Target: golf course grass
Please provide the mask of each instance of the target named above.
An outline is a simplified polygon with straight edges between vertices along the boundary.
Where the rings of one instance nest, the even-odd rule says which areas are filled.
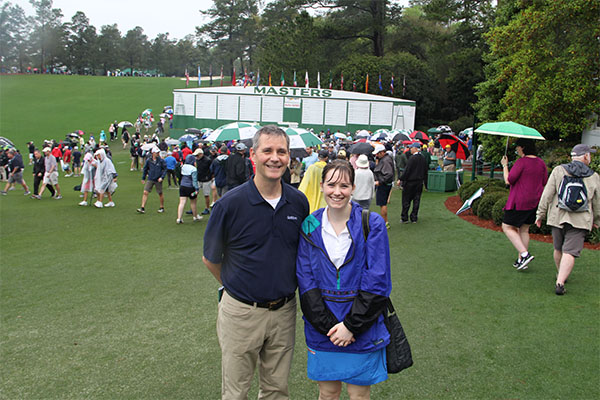
[[[151,192],[144,216],[135,212],[142,196],[141,172],[129,170],[128,151],[115,141],[111,147],[120,185],[114,197],[116,208],[78,207],[80,178],[59,177],[64,199],[52,200],[47,192],[41,202],[24,196],[21,186],[0,198],[0,360],[2,367],[0,399],[216,399],[220,397],[220,353],[215,328],[218,284],[201,262],[205,220],[195,223],[186,215],[184,225],[175,224],[178,190],[165,189],[165,214],[157,214],[158,196]],[[554,295],[555,270],[551,244],[531,241],[530,252],[536,257],[526,272],[517,272],[512,266],[516,253],[503,234],[471,225],[449,212],[443,205],[449,194],[424,192],[418,224],[400,224],[401,192],[394,189],[389,209],[393,291],[391,296],[412,347],[414,366],[372,388],[372,399],[550,399],[594,399],[600,397],[600,347],[599,278],[600,252],[584,249],[567,284],[566,296]],[[159,110],[172,102],[172,88],[186,86],[184,81],[168,78],[128,78],[41,76],[0,76],[0,134],[14,141],[27,158],[24,143],[49,138],[61,139],[76,128],[97,133],[115,119],[132,121],[145,107]],[[317,385],[306,378],[303,324],[299,310],[290,387],[292,399],[317,399]],[[26,167],[25,178],[31,186],[31,167]],[[258,384],[254,383],[250,398],[256,398]]]

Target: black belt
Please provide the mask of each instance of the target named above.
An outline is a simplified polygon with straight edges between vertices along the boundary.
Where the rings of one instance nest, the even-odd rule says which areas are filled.
[[[231,293],[229,290],[225,289],[229,295],[234,299],[245,304],[260,308],[266,308],[272,311],[277,310],[283,306],[288,302],[295,298],[295,292],[285,297],[271,301],[265,302],[254,302],[240,298]]]

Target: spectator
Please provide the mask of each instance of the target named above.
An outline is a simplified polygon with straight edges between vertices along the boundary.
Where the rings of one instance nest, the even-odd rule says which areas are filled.
[[[208,215],[210,212],[210,203],[211,185],[213,177],[212,173],[210,169],[211,165],[211,161],[209,157],[205,154],[205,150],[199,148],[194,151],[193,155],[196,157],[196,161],[197,177],[199,184],[199,192],[203,194],[205,202],[205,208],[201,214],[204,215]]]
[[[94,159],[93,154],[89,152],[85,154],[84,159],[83,166],[82,170],[83,178],[81,186],[81,191],[83,195],[83,200],[78,204],[81,206],[88,206],[88,195],[91,201],[93,195],[94,189],[94,180],[95,172]]]
[[[364,209],[368,210],[374,193],[374,177],[373,173],[369,168],[369,161],[367,155],[361,154],[357,159],[356,163],[357,167],[355,174],[354,182],[355,188],[352,194],[352,200],[356,202]]]
[[[109,207],[115,207],[112,197],[117,186],[116,182],[117,180],[117,174],[113,164],[110,158],[108,158],[104,149],[98,149],[94,155],[94,165],[96,169],[94,179],[94,189],[98,195],[98,199],[93,205],[98,208]],[[109,202],[103,205],[103,199],[106,192]]]
[[[235,145],[236,151],[228,157],[226,164],[226,176],[228,191],[242,184],[248,180],[248,173],[245,158],[245,153],[247,149],[247,146],[240,142]]]
[[[513,265],[519,271],[527,269],[534,256],[528,252],[529,236],[529,226],[535,222],[537,206],[548,179],[548,173],[544,161],[537,157],[534,140],[518,139],[516,143],[516,152],[519,157],[509,172],[507,155],[503,156],[501,163],[503,167],[503,175],[505,183],[510,186],[509,198],[504,208],[502,227],[505,234],[519,254]]]
[[[56,194],[54,199],[62,199],[60,187],[58,181],[57,160],[51,153],[52,150],[48,147],[43,149],[43,151],[45,156],[44,160],[45,170],[44,174],[42,187],[39,194],[35,199],[41,199],[46,186],[51,185],[55,185]]]
[[[443,161],[443,171],[448,172],[456,171],[456,154],[454,150],[452,150],[450,145],[446,145],[445,147],[445,151]]]
[[[386,228],[389,229],[390,227],[387,216],[387,205],[394,179],[395,174],[394,167],[394,162],[391,156],[386,151],[385,147],[381,144],[377,144],[373,152],[377,159],[377,163],[374,170],[374,174],[376,191],[376,205],[380,207],[380,213],[386,223]]]
[[[74,176],[80,176],[81,168],[81,157],[82,155],[77,146],[75,146],[72,155],[73,170]]]
[[[3,191],[0,192],[2,195],[6,195],[7,191],[11,184],[17,183],[22,185],[25,191],[24,195],[28,196],[30,193],[29,189],[23,177],[23,172],[25,167],[20,153],[13,149],[7,151],[9,175],[8,173],[8,181]]]
[[[33,187],[33,193],[32,198],[37,198],[39,191],[39,187],[43,180],[45,173],[45,163],[41,153],[39,149],[35,149],[34,152],[33,177],[34,178]],[[53,197],[55,192],[53,187],[49,185],[48,189],[51,194],[51,197]]]
[[[167,153],[167,158],[166,156],[165,161],[167,169],[167,175],[168,185],[169,189],[172,185],[171,184],[171,179],[173,179],[173,186],[177,187],[178,185],[177,177],[175,173],[175,170],[177,165],[177,161],[173,155],[174,154],[170,151],[168,152]]]
[[[427,181],[428,167],[427,163],[420,150],[422,146],[418,143],[414,143],[409,146],[409,150],[411,154],[402,175],[400,176],[398,184],[402,183],[403,187],[402,196],[402,202],[401,223],[408,223],[409,219],[409,210],[412,201],[412,210],[410,214],[410,221],[417,224],[421,196],[423,188]]]
[[[324,149],[319,151],[318,156],[318,161],[310,165],[306,171],[302,180],[298,188],[307,198],[310,206],[310,211],[311,213],[326,206],[325,200],[320,186],[322,177],[323,168],[327,165],[329,152]]]
[[[144,188],[141,206],[136,211],[141,214],[145,213],[145,207],[149,194],[152,190],[153,187],[156,187],[156,191],[159,197],[160,206],[157,213],[164,213],[164,197],[162,184],[167,170],[165,161],[159,157],[160,150],[156,147],[153,147],[151,151],[151,157],[144,163],[142,178],[142,184],[144,184]]]
[[[192,210],[193,220],[194,222],[202,219],[202,216],[198,215],[196,201],[199,188],[197,176],[197,169],[194,165],[196,158],[194,155],[188,155],[182,168],[181,171],[182,176],[179,189],[180,201],[179,200],[178,211],[177,224],[183,224],[183,219],[182,219],[185,206],[188,198],[190,199],[190,205]]]
[[[228,149],[224,144],[219,150],[219,154],[212,162],[210,168],[211,173],[214,177],[214,182],[216,189],[217,199],[222,197],[226,193],[227,189],[226,166],[227,160],[229,156],[227,155]]]
[[[558,273],[556,278],[555,291],[556,295],[563,295],[566,291],[564,286],[574,266],[575,259],[579,257],[584,244],[585,236],[593,227],[598,228],[600,224],[600,176],[590,168],[591,154],[597,151],[584,144],[578,144],[572,149],[571,154],[572,162],[554,168],[544,189],[538,206],[536,218],[536,225],[540,227],[543,220],[547,217],[547,225],[551,226],[554,246],[554,259]],[[559,189],[565,175],[582,178],[587,192],[588,209],[580,212],[572,212],[558,206],[558,199]]]

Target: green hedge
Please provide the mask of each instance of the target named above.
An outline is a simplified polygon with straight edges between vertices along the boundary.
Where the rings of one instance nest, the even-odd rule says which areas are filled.
[[[496,189],[506,189],[506,186],[503,180],[495,179],[484,178],[482,179],[478,179],[466,183],[461,186],[458,191],[458,194],[463,202],[473,195],[479,188],[486,186],[485,192],[490,192]]]
[[[499,191],[493,191],[489,193],[485,193],[478,205],[476,214],[479,218],[488,220],[492,218],[492,209],[496,202],[501,198],[507,195],[506,190],[502,191],[498,190]]]
[[[504,213],[503,209],[508,199],[508,193],[498,198],[498,199],[493,205],[491,214],[495,224],[499,226],[502,224],[503,217]]]

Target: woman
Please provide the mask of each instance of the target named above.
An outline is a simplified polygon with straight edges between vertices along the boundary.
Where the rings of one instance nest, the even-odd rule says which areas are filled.
[[[503,156],[501,161],[505,183],[510,186],[510,190],[508,200],[504,208],[504,214],[502,228],[505,234],[518,252],[518,256],[513,265],[518,271],[526,270],[528,265],[535,257],[528,252],[529,236],[529,227],[535,220],[537,207],[545,185],[548,179],[547,169],[544,161],[536,156],[535,144],[533,140],[525,139],[518,139],[516,143],[516,152],[519,157],[509,172],[507,155]]]
[[[109,207],[115,207],[115,203],[113,202],[112,195],[117,187],[116,180],[117,182],[117,173],[113,164],[110,158],[108,158],[104,149],[99,149],[94,154],[95,159],[93,164],[96,169],[94,179],[94,188],[98,196],[97,200],[93,205],[98,208]],[[109,202],[103,205],[103,199],[106,192]]]
[[[302,309],[304,314],[306,343],[308,347],[307,375],[310,379],[318,381],[320,395],[319,399],[338,399],[341,393],[342,382],[346,382],[350,399],[368,399],[370,395],[370,386],[387,379],[385,349],[389,341],[389,334],[384,324],[382,312],[385,308],[391,289],[389,244],[385,222],[379,214],[371,213],[369,218],[370,232],[365,242],[362,223],[362,207],[350,201],[354,185],[354,170],[349,162],[342,160],[335,160],[324,167],[321,186],[327,206],[315,211],[303,222],[297,261],[297,275]]]
[[[81,206],[88,206],[88,194],[90,197],[90,201],[93,199],[92,195],[94,188],[94,184],[95,168],[93,164],[93,157],[92,153],[85,153],[84,160],[82,170],[83,178],[81,187],[81,191],[83,194],[83,200],[78,204]]]
[[[185,162],[181,169],[181,177],[179,190],[180,194],[180,198],[178,210],[177,224],[182,224],[183,220],[182,218],[187,199],[189,198],[193,217],[193,221],[198,221],[202,219],[202,216],[198,215],[196,204],[199,187],[197,177],[197,171],[195,165],[196,159],[194,155],[190,154],[185,158]]]

